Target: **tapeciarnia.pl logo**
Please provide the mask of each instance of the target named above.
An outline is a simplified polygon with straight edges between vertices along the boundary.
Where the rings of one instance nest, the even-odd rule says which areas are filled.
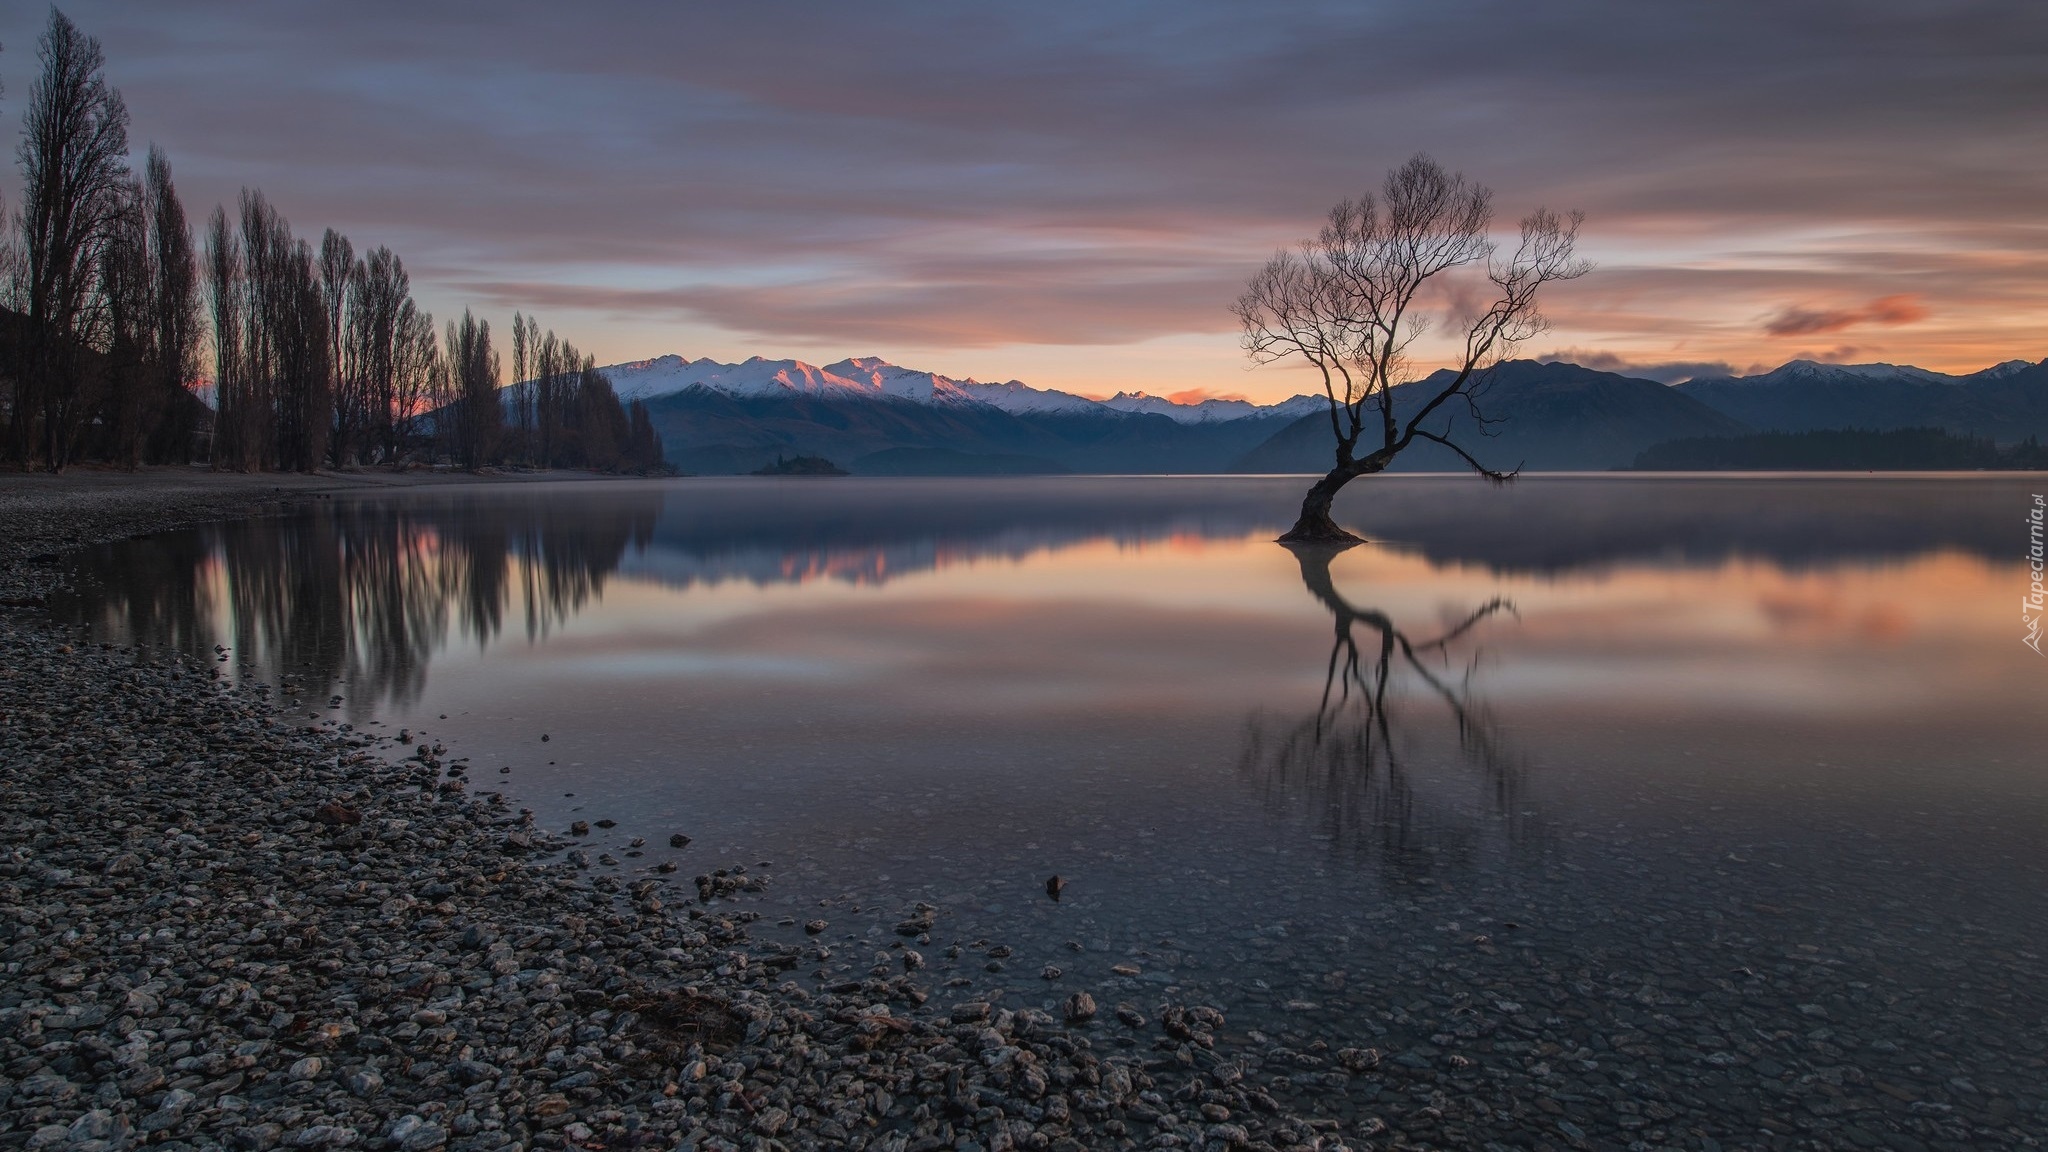
[[[2032,494],[2032,506],[2028,514],[2029,536],[2028,564],[2031,578],[2030,590],[2023,603],[2024,644],[2039,654],[2047,655],[2042,648],[2043,612],[2048,606],[2048,589],[2044,589],[2044,569],[2048,569],[2048,563],[2044,563],[2044,513],[2048,513],[2043,494]]]

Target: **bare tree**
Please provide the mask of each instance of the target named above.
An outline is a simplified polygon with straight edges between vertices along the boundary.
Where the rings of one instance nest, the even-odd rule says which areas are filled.
[[[452,412],[445,410],[437,419],[452,418],[455,432],[454,449],[460,463],[472,471],[493,462],[502,433],[503,414],[498,392],[499,358],[492,349],[488,321],[477,321],[466,309],[460,323],[451,320],[447,325],[446,347],[455,398]]]
[[[417,436],[420,419],[426,412],[444,406],[445,364],[438,345],[432,315],[419,309],[408,297],[402,303],[394,326],[388,407],[391,423],[391,440],[394,457]]]
[[[260,406],[249,384],[242,358],[246,283],[240,252],[224,208],[217,206],[208,222],[204,269],[215,361],[215,425],[210,463],[217,469],[249,470],[259,466],[262,456]]]
[[[517,449],[524,463],[533,464],[533,399],[535,384],[532,378],[532,348],[529,342],[529,320],[520,313],[515,311],[512,326],[513,364],[512,406]]]
[[[1280,540],[1307,543],[1356,542],[1359,538],[1338,526],[1329,513],[1336,494],[1355,478],[1383,471],[1416,440],[1438,442],[1483,476],[1501,483],[1516,473],[1487,467],[1430,422],[1453,401],[1464,405],[1483,430],[1487,423],[1476,394],[1487,372],[1516,345],[1546,328],[1535,301],[1543,284],[1583,276],[1592,266],[1574,255],[1582,213],[1561,216],[1541,208],[1521,220],[1519,245],[1504,255],[1489,234],[1493,215],[1491,191],[1419,154],[1387,175],[1381,191],[1339,203],[1316,238],[1278,254],[1253,278],[1234,306],[1249,357],[1260,365],[1296,357],[1318,371],[1324,387],[1335,451],[1334,467],[1306,493],[1297,522]],[[1469,270],[1483,270],[1493,302],[1451,319],[1456,354],[1449,378],[1411,397],[1411,347],[1431,328],[1427,294]]]
[[[23,178],[22,209],[19,217],[27,329],[15,375],[11,445],[15,457],[26,465],[39,454],[43,465],[56,472],[68,461],[87,406],[83,368],[85,349],[102,335],[94,327],[103,318],[99,264],[128,201],[126,153],[128,114],[119,92],[105,82],[102,47],[54,8],[40,43],[41,73],[31,91],[17,155]]]
[[[329,227],[324,231],[318,255],[319,288],[328,336],[328,374],[332,391],[332,423],[328,446],[330,460],[336,466],[355,463],[367,421],[367,406],[361,393],[363,380],[352,355],[355,346],[347,337],[350,309],[361,281],[353,246],[346,236]]]
[[[187,384],[196,371],[200,324],[197,265],[188,219],[174,186],[170,164],[162,149],[152,145],[148,154],[143,190],[150,251],[153,391],[162,416],[153,428],[149,456],[160,461],[191,459],[198,407],[190,400]]]
[[[148,430],[154,421],[152,364],[154,360],[153,287],[149,233],[144,192],[140,184],[129,180],[122,191],[120,206],[109,226],[106,243],[99,260],[100,296],[104,307],[103,334],[105,358],[100,362],[99,419],[87,449],[132,470],[141,464]]]
[[[256,464],[310,472],[323,463],[332,414],[330,339],[316,258],[309,244],[293,237],[288,223],[259,191],[244,189],[240,203],[242,265],[247,284],[244,296],[243,351],[240,359],[245,381],[269,419],[268,453]]]

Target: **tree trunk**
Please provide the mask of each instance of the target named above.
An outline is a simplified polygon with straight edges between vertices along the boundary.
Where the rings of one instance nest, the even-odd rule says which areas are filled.
[[[1338,526],[1329,514],[1335,495],[1350,481],[1363,473],[1354,465],[1336,467],[1309,489],[1303,500],[1299,517],[1293,527],[1276,539],[1283,543],[1330,544],[1353,544],[1363,542],[1362,538]]]

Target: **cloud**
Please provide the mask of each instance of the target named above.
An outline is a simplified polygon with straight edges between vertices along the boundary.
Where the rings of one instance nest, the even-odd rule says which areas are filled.
[[[617,5],[592,13],[539,0],[499,0],[485,20],[468,6],[369,1],[267,7],[258,21],[240,0],[67,0],[65,11],[106,44],[109,77],[127,96],[136,141],[165,144],[194,215],[259,185],[304,234],[329,226],[398,251],[437,313],[474,303],[531,309],[600,356],[714,337],[1062,346],[1083,364],[1106,344],[1217,336],[1216,388],[1237,372],[1224,306],[1265,254],[1312,231],[1323,212],[1420,148],[1494,188],[1504,221],[1540,203],[1589,211],[1584,240],[1601,269],[1546,298],[1561,344],[1603,349],[1651,369],[1681,340],[1689,357],[1745,364],[1783,338],[1866,326],[1857,343],[1890,356],[1980,362],[2041,353],[2036,319],[2048,304],[2048,235],[2037,224],[2048,164],[2036,109],[2048,104],[2048,6],[2025,0],[1930,6],[1919,0],[1750,0],[1616,9],[1603,0],[1449,0],[1431,5],[1239,5],[1220,0],[1111,0],[1084,6],[891,0],[807,7],[797,27],[783,5]],[[45,9],[0,5],[9,80],[25,76]],[[0,170],[0,192],[18,204],[18,178]]]
[[[1612,352],[1573,348],[1567,348],[1530,357],[1541,362],[1563,361],[1598,371],[1673,384],[1700,377],[1736,376],[1765,370],[1765,366],[1753,365],[1746,369],[1739,369],[1733,364],[1723,360],[1689,361],[1678,360],[1646,362],[1629,358]]]
[[[1778,311],[1766,322],[1765,331],[1772,336],[1808,335],[1833,332],[1864,324],[1895,326],[1914,323],[1928,317],[1929,311],[1908,293],[1876,298],[1860,308],[1838,309],[1817,309],[1799,306],[1788,306]]]
[[[1218,392],[1208,388],[1190,388],[1166,394],[1165,398],[1174,404],[1194,405],[1209,400],[1245,401],[1249,399],[1244,394],[1233,392]]]

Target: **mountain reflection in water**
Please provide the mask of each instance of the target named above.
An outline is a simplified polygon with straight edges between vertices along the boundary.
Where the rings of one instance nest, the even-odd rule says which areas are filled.
[[[2048,909],[2048,777],[2040,771],[2048,665],[2019,642],[2025,513],[2040,477],[1530,477],[1502,491],[1462,479],[1400,476],[1354,485],[1339,513],[1374,541],[1338,554],[1291,553],[1271,541],[1296,510],[1297,478],[735,481],[511,485],[334,500],[289,516],[132,541],[87,555],[69,610],[104,639],[166,644],[346,697],[340,710],[312,697],[295,714],[363,718],[449,744],[551,829],[588,821],[589,875],[622,880],[741,864],[773,877],[750,930],[799,946],[807,920],[827,919],[831,952],[787,978],[826,984],[864,979],[915,901],[941,909],[925,963],[931,995],[1053,1011],[1075,990],[1153,1017],[1163,1002],[1217,1004],[1236,1030],[1374,1047],[1430,1076],[1527,1074],[1526,1100],[1574,1083],[1621,1101],[1710,1099],[1689,1129],[1742,1144],[1804,1069],[1862,1066],[1920,1102],[2015,1101],[2037,1120]],[[1520,1115],[1472,1126],[1471,1145],[1527,1143]],[[1886,1124],[1934,1123],[1889,1094]]]
[[[1292,478],[776,481],[707,479],[674,483],[540,484],[392,493],[320,502],[291,515],[212,526],[87,550],[78,560],[81,591],[59,607],[109,637],[202,655],[221,644],[259,680],[290,674],[303,691],[324,695],[345,683],[350,713],[420,698],[431,659],[457,637],[488,646],[508,630],[536,641],[595,601],[614,576],[681,589],[727,585],[879,585],[918,574],[989,563],[1014,566],[1033,557],[1100,544],[1191,550],[1275,533],[1289,518],[1300,481]],[[1362,486],[1348,517],[1385,548],[1443,566],[1476,565],[1495,574],[1585,574],[1627,565],[1702,568],[1750,559],[1785,572],[1949,554],[2008,560],[2012,546],[2011,517],[1970,478],[1529,478],[1502,491],[1459,479],[1401,476]]]

